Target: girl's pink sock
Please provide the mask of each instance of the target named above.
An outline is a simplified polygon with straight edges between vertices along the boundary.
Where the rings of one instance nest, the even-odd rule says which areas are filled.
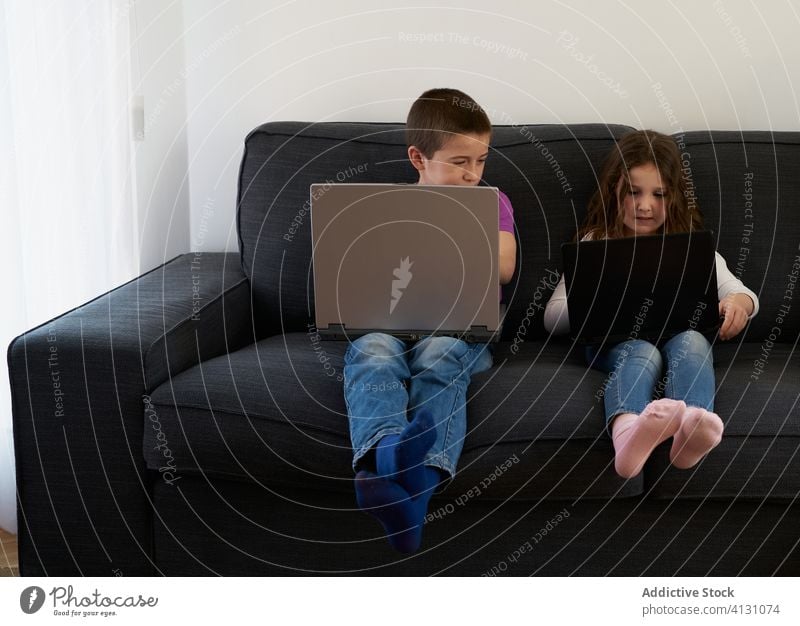
[[[685,407],[679,427],[675,435],[670,454],[670,459],[673,465],[680,469],[687,469],[693,466],[712,449],[720,443],[724,427],[722,420],[715,414],[698,407]]]
[[[640,414],[621,414],[616,417],[612,425],[612,435],[615,451],[615,468],[618,474],[625,478],[632,478],[640,473],[645,462],[656,446],[676,434],[681,424],[681,418],[687,407],[683,401],[666,398],[650,402]]]

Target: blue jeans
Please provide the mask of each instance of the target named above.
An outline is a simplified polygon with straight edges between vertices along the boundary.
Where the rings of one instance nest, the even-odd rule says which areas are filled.
[[[344,392],[348,413],[351,438],[354,453],[353,468],[357,472],[359,461],[383,436],[400,433],[422,408],[428,409],[434,418],[436,433],[435,442],[425,457],[425,464],[445,471],[452,479],[461,452],[466,431],[466,393],[472,375],[489,369],[493,363],[489,344],[470,343],[449,337],[425,337],[412,345],[384,333],[371,333],[355,340],[349,345],[344,358]]]
[[[669,340],[659,349],[651,343],[637,339],[625,341],[611,348],[599,352],[591,346],[586,351],[587,362],[594,368],[609,374],[605,381],[603,391],[607,428],[610,435],[610,425],[613,418],[622,413],[640,414],[657,392],[668,398],[684,401],[687,405],[700,407],[713,412],[715,387],[712,350],[708,341],[701,333],[691,330],[680,333]]]

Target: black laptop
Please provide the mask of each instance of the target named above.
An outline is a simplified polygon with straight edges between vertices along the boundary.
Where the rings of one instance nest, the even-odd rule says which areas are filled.
[[[719,323],[714,236],[709,230],[689,233],[645,236],[565,243],[562,247],[571,335],[574,340],[587,345],[611,344],[630,339],[643,339],[654,342],[666,340],[680,332],[692,329],[709,336],[717,331]]]

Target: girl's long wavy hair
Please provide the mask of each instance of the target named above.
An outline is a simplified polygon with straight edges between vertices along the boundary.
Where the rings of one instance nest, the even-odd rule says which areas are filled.
[[[623,229],[623,213],[620,202],[630,191],[630,170],[638,166],[652,164],[657,168],[665,188],[666,202],[666,220],[660,232],[665,233],[689,232],[703,229],[703,220],[693,192],[693,185],[686,184],[691,175],[690,171],[683,172],[679,148],[670,136],[650,130],[632,132],[622,137],[604,162],[600,173],[599,186],[590,200],[583,226],[579,230],[577,239],[590,235],[592,239],[617,238],[626,236]],[[622,182],[618,197],[616,187],[621,178]]]

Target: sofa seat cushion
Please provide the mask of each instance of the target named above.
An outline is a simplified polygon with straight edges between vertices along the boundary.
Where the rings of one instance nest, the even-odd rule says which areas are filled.
[[[551,498],[601,498],[639,495],[643,487],[642,475],[625,482],[614,471],[612,445],[604,430],[604,417],[600,392],[604,379],[603,373],[585,367],[581,349],[570,350],[569,344],[562,340],[525,342],[513,353],[510,343],[500,343],[495,351],[494,367],[489,371],[476,375],[469,390],[468,433],[459,466],[459,473],[453,486],[460,496],[488,485],[493,497],[515,497],[516,490]],[[507,477],[503,465],[510,466]]]
[[[800,357],[794,344],[776,344],[771,347],[761,343],[715,344],[714,350],[717,391],[715,409],[725,424],[722,442],[696,466],[688,470],[677,470],[669,464],[669,442],[662,445],[654,453],[644,470],[647,492],[656,497],[706,498],[711,497],[767,499],[796,499],[800,491],[800,382],[797,376]]]
[[[341,378],[346,342],[316,342],[314,333],[292,333],[274,336],[224,356],[208,360],[173,377],[146,398],[144,452],[149,467],[177,485],[182,475],[197,474],[255,481],[287,495],[299,488],[342,491],[352,496],[351,446]],[[629,496],[641,493],[643,478],[623,481],[614,474],[610,441],[603,434],[603,418],[595,394],[603,376],[588,370],[560,344],[531,342],[514,356],[503,343],[496,349],[495,368],[474,377],[469,393],[467,435],[457,477],[440,496],[451,500],[468,492],[488,499],[556,497],[564,498]]]
[[[293,333],[282,336],[274,336],[218,358],[208,360],[173,377],[152,392],[150,402],[159,422],[145,432],[144,453],[149,468],[163,471],[171,456],[178,476],[187,473],[256,481],[263,484],[352,491],[351,452],[346,411],[340,381],[345,344],[341,342],[312,342],[310,334]],[[145,405],[145,420],[154,421]]]

